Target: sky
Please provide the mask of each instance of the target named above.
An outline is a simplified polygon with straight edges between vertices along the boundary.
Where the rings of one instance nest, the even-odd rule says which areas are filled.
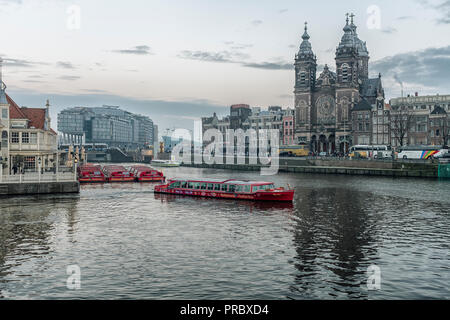
[[[3,33],[0,54],[4,61],[3,80],[8,87],[7,92],[20,106],[43,107],[46,99],[50,99],[53,125],[56,129],[57,113],[66,107],[83,106],[117,105],[127,110],[150,116],[159,127],[160,133],[166,128],[182,127],[192,128],[194,119],[213,114],[226,115],[231,104],[244,103],[265,108],[272,105],[293,107],[294,57],[298,51],[306,20],[312,46],[320,66],[327,64],[334,70],[335,50],[342,36],[346,13],[354,13],[360,39],[366,41],[370,54],[370,76],[375,77],[381,71],[387,99],[400,96],[402,84],[405,94],[450,94],[450,0],[421,1],[417,0],[324,1],[274,0],[166,0],[162,1],[142,0],[117,1],[113,0],[0,0],[0,29]]]

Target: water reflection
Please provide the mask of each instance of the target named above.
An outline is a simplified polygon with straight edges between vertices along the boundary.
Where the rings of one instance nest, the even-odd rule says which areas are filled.
[[[55,223],[59,218],[53,215],[54,212],[58,212],[58,214],[67,213],[67,222],[70,234],[76,224],[76,202],[79,197],[49,196],[33,196],[29,197],[2,198],[1,203],[2,207],[0,213],[0,284],[15,280],[9,278],[14,272],[14,278],[30,276],[30,270],[22,270],[20,266],[34,259],[43,259],[51,253],[51,240],[55,227]],[[0,285],[0,298],[3,294]]]
[[[294,285],[290,287],[293,295],[307,298],[323,296],[322,290],[327,289],[330,298],[364,298],[368,296],[359,287],[365,283],[366,268],[371,264],[376,264],[377,252],[373,233],[377,230],[370,216],[367,204],[370,200],[367,195],[355,193],[347,189],[324,188],[319,190],[315,189],[298,189],[296,202],[301,204],[296,211],[297,215],[296,226],[294,233],[294,243],[297,253],[294,264],[298,271],[295,276]],[[321,286],[316,285],[321,282]]]
[[[249,212],[253,212],[255,210],[263,210],[268,211],[272,210],[289,209],[291,213],[295,205],[291,202],[274,202],[254,201],[240,200],[218,199],[211,198],[193,197],[189,197],[181,195],[159,194],[155,193],[154,198],[162,203],[174,203],[178,202],[181,203],[187,199],[185,198],[190,198],[195,203],[203,203],[206,201],[211,201],[214,205],[221,206],[219,205],[244,206],[249,209]]]

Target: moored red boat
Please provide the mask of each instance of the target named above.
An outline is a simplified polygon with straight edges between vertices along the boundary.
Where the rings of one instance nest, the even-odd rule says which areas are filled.
[[[130,168],[130,171],[134,174],[136,181],[141,182],[161,182],[165,181],[165,178],[163,172],[159,171],[147,166],[139,165],[135,165]]]
[[[79,167],[78,168],[78,179],[80,183],[102,183],[106,182],[106,178],[102,170],[101,166],[97,165],[90,164],[86,164]]]
[[[191,196],[207,197],[229,199],[236,199],[262,201],[293,201],[294,189],[286,189],[282,187],[276,188],[272,182],[252,181],[228,180],[222,180],[210,179],[206,180],[184,179],[170,179],[166,184],[155,186],[154,193],[175,194]]]
[[[135,179],[134,174],[132,173],[123,166],[119,165],[108,165],[103,167],[103,171],[107,179],[107,181],[112,182],[133,182]]]

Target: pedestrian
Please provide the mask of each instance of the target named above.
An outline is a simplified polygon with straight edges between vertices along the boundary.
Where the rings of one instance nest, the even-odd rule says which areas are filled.
[[[13,174],[16,175],[17,171],[18,170],[16,165],[14,165],[12,169],[13,169]]]

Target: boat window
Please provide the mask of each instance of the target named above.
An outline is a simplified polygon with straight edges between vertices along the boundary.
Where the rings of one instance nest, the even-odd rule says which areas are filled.
[[[250,191],[250,185],[245,185],[244,188],[244,192],[245,192],[249,193]]]
[[[183,181],[182,183],[181,181],[181,188],[186,188],[187,186],[187,182]]]
[[[226,184],[222,184],[221,189],[222,191],[226,192],[227,190],[227,185]]]
[[[193,187],[193,182],[188,182],[187,187],[188,189],[192,189]]]
[[[169,188],[179,188],[180,186],[180,181],[175,181],[177,182],[172,183]]]
[[[200,183],[196,182],[194,183],[193,184],[193,188],[196,189],[200,189]]]
[[[219,184],[215,184],[215,186],[214,190],[216,191],[220,191],[221,187],[221,185]]]
[[[253,186],[253,191],[256,191],[269,189],[273,189],[273,185],[261,185],[259,186]]]
[[[236,185],[229,185],[229,190],[227,191],[231,192],[235,192],[236,188]]]
[[[214,190],[214,184],[208,184],[208,190]]]
[[[207,186],[207,183],[202,183],[201,186],[201,190],[206,190]]]
[[[242,192],[243,190],[243,186],[241,185],[237,185],[235,191],[238,192]]]

